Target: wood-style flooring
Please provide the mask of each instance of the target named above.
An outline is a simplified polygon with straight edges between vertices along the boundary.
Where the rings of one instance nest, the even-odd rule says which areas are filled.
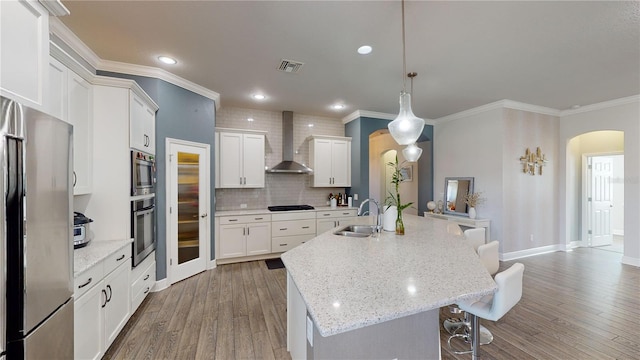
[[[522,300],[498,322],[482,321],[495,337],[493,344],[481,346],[481,358],[486,359],[640,359],[640,268],[620,264],[621,254],[593,249],[578,249],[572,252],[557,252],[517,260],[525,265]],[[286,274],[284,269],[268,270],[263,260],[231,265],[222,265],[173,285],[166,290],[150,294],[133,316],[105,355],[106,359],[290,359],[286,346]],[[446,342],[448,335],[441,327],[442,359],[471,359],[470,355],[456,355],[449,351]],[[449,316],[448,308],[441,308],[441,321]],[[501,263],[501,269],[505,269],[516,261]]]

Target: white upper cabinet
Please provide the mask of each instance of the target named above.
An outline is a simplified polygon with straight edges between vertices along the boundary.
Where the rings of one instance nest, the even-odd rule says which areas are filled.
[[[0,95],[7,97],[39,110],[45,111],[45,99],[48,93],[49,41],[49,12],[36,1],[2,0],[0,4],[0,43],[2,47],[0,54]]]
[[[155,154],[155,110],[140,97],[131,91],[130,98],[130,147],[150,154]]]
[[[49,57],[49,70],[48,93],[46,97],[45,108],[46,112],[72,125],[74,129],[73,144],[74,151],[73,178],[74,195],[91,194],[93,181],[92,177],[93,171],[92,167],[93,143],[93,86],[86,80],[57,59]]]
[[[311,137],[310,146],[310,163],[313,170],[313,187],[347,187],[351,186],[351,175],[350,171],[351,163],[351,138],[347,137],[319,136],[315,135]]]
[[[219,166],[215,167],[219,169],[219,188],[263,188],[265,185],[265,137],[264,133],[253,132],[249,133],[221,130],[219,132]]]

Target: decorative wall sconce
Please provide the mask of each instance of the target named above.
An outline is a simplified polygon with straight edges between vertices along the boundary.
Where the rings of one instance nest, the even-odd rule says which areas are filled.
[[[523,165],[523,173],[528,173],[535,176],[537,170],[538,174],[542,176],[542,169],[548,161],[542,153],[540,147],[537,147],[536,152],[530,152],[529,148],[526,149],[524,156],[520,157],[520,160]]]

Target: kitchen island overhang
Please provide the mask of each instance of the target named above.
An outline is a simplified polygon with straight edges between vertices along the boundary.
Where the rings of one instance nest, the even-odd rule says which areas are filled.
[[[410,321],[414,315],[427,316],[426,312],[437,313],[428,315],[430,320],[423,319],[429,334],[434,333],[439,357],[438,322],[437,312],[440,307],[494,293],[498,287],[480,261],[472,247],[463,237],[449,234],[446,221],[406,215],[405,224],[408,233],[402,237],[388,232],[366,238],[358,238],[335,235],[330,231],[320,235],[310,241],[283,254],[282,259],[287,269],[288,279],[294,286],[288,286],[288,305],[291,309],[295,291],[299,293],[299,312],[288,310],[288,317],[300,317],[302,304],[317,333],[323,337],[329,337],[364,328],[406,318],[399,321]],[[293,332],[290,325],[288,329],[289,348],[295,348]],[[361,222],[371,222],[370,218],[357,218]],[[302,328],[302,321],[297,318],[297,323]],[[296,323],[292,318],[287,321]]]

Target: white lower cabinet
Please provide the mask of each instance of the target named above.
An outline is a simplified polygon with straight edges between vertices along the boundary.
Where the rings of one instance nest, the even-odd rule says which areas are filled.
[[[111,255],[90,269],[75,278],[74,285],[75,292],[74,313],[74,359],[100,359],[125,325],[130,316],[130,296],[131,248],[128,246]]]
[[[272,217],[272,253],[285,252],[315,237],[316,235],[316,214],[312,211],[307,212],[293,212],[274,214]]]
[[[155,283],[156,271],[155,252],[151,252],[142,262],[132,269],[131,278],[131,314],[133,314],[138,308],[142,302],[151,291]]]
[[[351,224],[357,215],[357,210],[353,209],[348,209],[344,210],[335,210],[319,211],[316,213],[317,221],[316,226],[317,230],[316,234],[319,235],[327,231],[339,226],[345,226]]]
[[[267,254],[271,253],[271,215],[246,215],[244,216],[231,216],[219,218],[219,254],[217,257],[221,259],[239,257]]]

